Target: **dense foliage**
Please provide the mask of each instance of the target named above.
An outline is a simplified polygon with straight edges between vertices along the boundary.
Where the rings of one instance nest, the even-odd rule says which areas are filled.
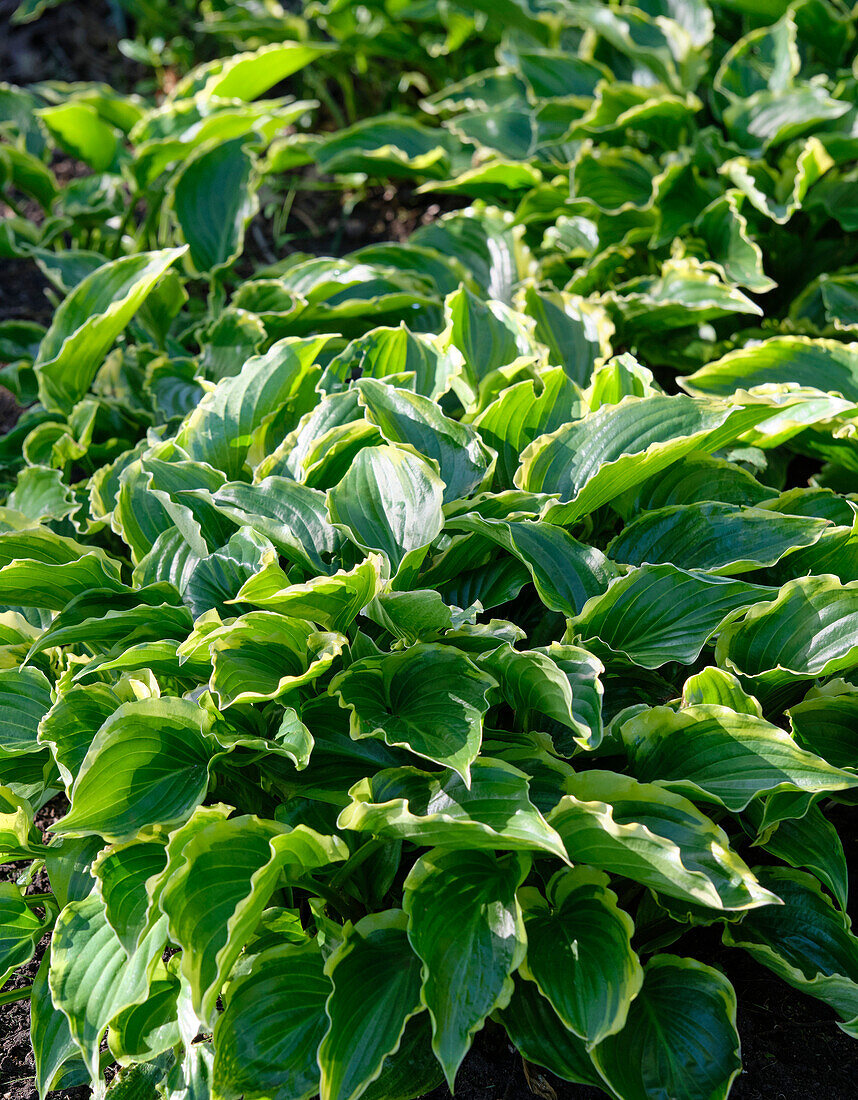
[[[38,1091],[88,1080],[101,1092],[105,1064],[125,1067],[110,1092],[186,1099],[411,1100],[454,1076],[476,1033],[492,1016],[526,1059],[621,1100],[725,1098],[741,1065],[732,985],[683,939],[703,925],[836,1011],[846,1032],[858,1038],[858,945],[847,916],[846,857],[831,816],[856,802],[858,765],[858,343],[858,114],[854,20],[840,0],[642,0],[638,7],[558,0],[427,3],[327,1],[288,15],[275,2],[129,3],[139,36],[123,48],[138,60],[173,58],[160,101],[81,83],[0,88],[1,255],[38,265],[59,303],[47,329],[27,319],[0,324],[1,379],[26,410],[0,446],[6,501],[0,513],[0,852],[21,874],[0,886],[0,974],[6,981],[49,929],[53,938],[30,993]],[[402,243],[379,240],[341,257],[294,252],[294,205],[328,187],[353,209],[383,183],[387,202],[443,205]],[[45,843],[33,813],[61,793],[71,804]],[[69,156],[90,169],[58,180],[53,168]],[[44,868],[51,892],[30,890]]]

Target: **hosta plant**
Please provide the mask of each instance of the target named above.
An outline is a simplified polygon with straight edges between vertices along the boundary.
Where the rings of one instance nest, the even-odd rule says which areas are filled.
[[[308,4],[303,35],[272,41],[274,5],[206,4],[205,20],[248,47],[184,73],[158,105],[95,85],[0,90],[0,186],[19,210],[3,224],[0,249],[38,265],[56,293],[53,321],[0,324],[3,378],[26,411],[0,445],[6,495],[0,522],[0,859],[16,868],[0,892],[0,976],[6,982],[52,936],[31,988],[0,991],[0,1001],[29,996],[37,1088],[104,1087],[167,1100],[413,1100],[455,1076],[479,1030],[501,1027],[525,1060],[620,1100],[725,1098],[742,1066],[734,989],[697,947],[701,928],[830,1008],[846,1033],[858,1038],[858,943],[849,926],[846,856],[837,829],[858,790],[858,363],[854,175],[856,171],[854,29],[847,13],[825,0],[768,5],[508,3],[373,11],[374,35],[360,33],[363,5]],[[399,243],[373,242],[345,256],[254,252],[267,208],[315,181],[352,193],[386,180],[462,203]],[[427,45],[419,108],[305,130],[343,66],[394,56],[406,17]],[[59,149],[94,171],[59,188],[50,165]],[[44,837],[34,822],[48,804],[61,812]],[[289,77],[296,96],[262,99]]]

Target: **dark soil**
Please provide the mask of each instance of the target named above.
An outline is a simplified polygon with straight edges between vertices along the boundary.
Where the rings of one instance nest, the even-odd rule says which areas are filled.
[[[37,322],[47,327],[51,320],[54,310],[44,291],[50,285],[31,259],[0,259],[0,323],[11,320],[24,320]]]
[[[131,91],[141,74],[140,68],[123,57],[117,49],[117,41],[127,33],[117,21],[118,6],[109,4],[106,0],[67,0],[55,9],[49,10],[33,23],[15,25],[10,22],[20,0],[0,0],[0,72],[5,82],[21,85],[44,81],[103,81],[122,91]]]

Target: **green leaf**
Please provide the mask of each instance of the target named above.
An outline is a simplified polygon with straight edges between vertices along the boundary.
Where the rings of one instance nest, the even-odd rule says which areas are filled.
[[[574,863],[587,863],[598,869],[624,876],[672,897],[692,901],[717,910],[742,910],[775,902],[773,894],[762,888],[740,857],[730,848],[727,835],[688,800],[654,784],[645,784],[615,773],[591,770],[567,779],[565,785],[568,791],[546,818],[563,839],[569,859]]]
[[[59,535],[46,528],[37,528],[29,530],[0,533],[0,600],[7,604],[61,611],[71,599],[92,589],[110,589],[115,592],[126,590],[120,579],[120,563],[98,548],[91,548]]]
[[[382,560],[375,555],[371,555],[351,570],[341,570],[329,577],[315,577],[303,584],[289,584],[287,576],[276,566],[267,571],[263,569],[247,580],[237,594],[234,603],[247,603],[285,615],[308,620],[318,624],[327,630],[342,631],[348,628],[363,609],[376,596],[381,582]]]
[[[48,908],[45,920],[41,918],[29,907],[20,889],[11,882],[1,882],[0,887],[0,987],[4,984],[13,972],[31,959],[38,943],[51,922],[54,911]]]
[[[741,1069],[740,1044],[736,1026],[736,999],[734,989],[721,972],[694,960],[658,954],[646,964],[642,989],[631,1005],[626,1025],[620,1033],[607,1038],[591,1051],[591,1057],[608,1086],[625,1100],[647,1100],[662,1089],[666,1095],[697,1100],[726,1100],[732,1083]]]
[[[331,689],[351,711],[350,727],[353,738],[380,737],[389,745],[402,748],[454,770],[470,785],[469,767],[479,754],[483,719],[488,707],[486,695],[495,684],[493,677],[478,669],[468,657],[445,645],[419,644],[407,650],[357,661],[332,681]]]
[[[525,920],[528,947],[521,973],[535,983],[565,1026],[590,1047],[624,1027],[631,1003],[641,989],[643,972],[630,942],[634,927],[630,917],[618,907],[616,895],[608,888],[609,878],[600,872],[581,867],[558,872],[549,883],[547,903],[539,894],[533,900],[528,893]]]
[[[842,1019],[841,1028],[854,1038],[858,1038],[858,940],[851,931],[850,919],[826,897],[814,877],[801,871],[775,867],[759,869],[760,880],[776,891],[783,902],[782,906],[766,908],[748,916],[737,926],[726,925],[723,934],[724,943],[741,947],[791,986],[830,1005]]]
[[[808,869],[830,890],[841,910],[846,911],[848,888],[848,871],[843,845],[834,826],[825,816],[818,806],[812,805],[802,817],[780,821],[773,829],[766,829],[764,835],[755,842],[765,850],[793,867]],[[752,823],[762,823],[762,812],[756,813],[757,808],[752,803],[744,816]]]
[[[741,620],[730,625],[721,633],[716,650],[716,660],[720,666],[756,679],[763,683],[780,683],[796,677],[814,678],[848,670],[858,665],[858,641],[855,636],[858,623],[858,581],[843,586],[834,576],[824,576],[799,578],[783,586],[773,602],[754,604]]]
[[[197,562],[189,573],[183,587],[183,598],[195,619],[211,609],[227,614],[226,604],[235,602],[244,583],[257,574],[264,563],[275,560],[276,554],[270,541],[249,528],[241,528],[218,550]]]
[[[444,504],[468,496],[478,488],[490,473],[493,463],[492,456],[473,429],[446,417],[435,402],[419,394],[396,388],[375,380],[363,378],[357,384],[361,404],[388,442],[405,447],[414,454],[434,461],[444,485]]]
[[[78,505],[69,488],[64,482],[61,470],[38,466],[30,466],[18,473],[15,488],[8,496],[7,507],[16,509],[34,521],[46,519],[61,520],[77,511]]]
[[[581,390],[561,366],[539,372],[537,379],[530,378],[505,386],[497,397],[481,411],[473,422],[485,443],[498,454],[494,482],[501,488],[512,488],[522,451],[538,437],[556,430],[583,415],[585,408]]]
[[[126,257],[107,263],[82,280],[59,306],[42,341],[34,365],[42,404],[51,411],[67,413],[88,390],[108,350],[139,308],[158,280],[184,252],[185,248],[173,248]]]
[[[51,959],[49,950],[43,957],[34,981],[30,1001],[30,1039],[35,1061],[35,1083],[40,1100],[44,1100],[59,1076],[63,1066],[80,1055],[79,1049],[72,1037],[67,1017],[53,1005],[48,977]]]
[[[124,1086],[132,1088],[131,1081],[137,1083],[139,1071],[146,1065],[150,1070],[149,1087],[161,1081],[167,1064],[171,1066],[174,1056],[172,1048],[180,1041],[180,1029],[177,1017],[177,1004],[180,988],[174,965],[156,965],[145,1002],[130,1006],[120,1011],[112,1020],[108,1034],[108,1049],[120,1066],[132,1067],[128,1073],[119,1075],[119,1082],[112,1087],[117,1090]]]
[[[85,162],[96,172],[102,172],[114,166],[119,148],[118,135],[115,128],[102,119],[92,105],[71,99],[39,110],[38,114],[53,139],[67,152]]]
[[[667,562],[687,570],[699,569],[718,575],[734,575],[774,564],[792,549],[810,546],[817,542],[828,525],[826,521],[785,515],[763,509],[737,507],[730,504],[708,502],[666,508],[646,513],[626,527],[608,546],[608,556],[616,561],[636,565]]]
[[[179,851],[177,862],[168,866],[158,904],[169,920],[169,937],[183,948],[181,970],[192,992],[194,1010],[203,1021],[212,1022],[221,990],[244,946],[250,938],[281,875],[294,879],[345,857],[348,849],[339,837],[323,836],[302,824],[289,831],[283,826],[251,815],[224,820],[203,821]]]
[[[250,612],[215,632],[209,644],[213,670],[210,685],[222,708],[233,704],[278,698],[297,687],[311,682],[326,672],[341,653],[347,641],[343,634],[317,632],[309,622],[266,611]]]
[[[841,395],[851,401],[858,401],[858,355],[851,345],[832,340],[813,339],[802,336],[778,336],[728,353],[720,359],[701,368],[682,381],[683,387],[693,394],[728,395],[739,389],[749,389],[754,386],[791,383]]]
[[[416,120],[400,114],[388,114],[365,119],[326,138],[315,153],[321,171],[327,174],[362,172],[376,178],[427,176],[434,178],[443,178],[448,174],[450,137],[443,130],[424,126]]]
[[[332,572],[327,560],[339,546],[340,537],[329,521],[324,494],[286,478],[272,475],[254,485],[232,482],[205,496],[219,512],[240,526],[249,526],[269,539],[283,555],[313,576]]]
[[[320,1100],[355,1100],[381,1072],[384,1059],[398,1049],[408,1020],[422,1010],[420,999],[420,961],[411,949],[406,933],[407,917],[402,911],[389,910],[365,917],[354,926],[346,926],[341,944],[326,962],[325,972],[334,984],[326,1008],[329,1024],[318,1050],[318,1061],[321,1068]]]
[[[377,551],[385,554],[395,575],[403,568],[412,569],[418,566],[427,548],[443,528],[442,503],[444,485],[432,468],[424,459],[392,446],[365,448],[359,452],[346,475],[327,495],[328,510],[332,523],[340,525],[352,540],[365,551]]]
[[[422,999],[430,1011],[433,1027],[433,1047],[452,1090],[459,1066],[471,1044],[473,1036],[494,1009],[506,1005],[512,992],[511,975],[524,959],[526,939],[521,910],[514,893],[529,871],[529,859],[517,853],[498,857],[490,853],[434,850],[422,856],[413,866],[405,882],[403,906],[408,916],[408,939],[422,963]],[[467,997],[450,997],[450,992],[459,985],[467,988]]]
[[[327,1027],[325,1004],[331,992],[331,981],[325,974],[323,957],[315,943],[304,946],[286,945],[275,946],[255,956],[249,971],[229,984],[223,1013],[217,1019],[214,1034],[213,1084],[218,1094],[228,1100],[264,1095],[274,1100],[307,1100],[318,1092],[321,1075],[315,1054]]]
[[[576,744],[585,748],[596,748],[601,740],[601,686],[598,677],[603,668],[598,659],[576,647],[553,643],[547,649],[518,651],[505,644],[483,656],[479,662],[497,678],[502,696],[516,713],[517,719],[524,729],[543,726],[546,719],[571,732],[554,733],[552,739],[557,752],[566,756],[574,755]]]
[[[17,755],[37,751],[41,746],[38,740],[39,724],[51,706],[50,684],[42,672],[32,667],[0,669],[0,750],[5,754]]]
[[[715,705],[728,708],[735,712],[763,718],[762,709],[757,699],[745,692],[737,678],[730,673],[713,666],[708,666],[699,673],[688,678],[683,686],[681,701],[681,707],[686,708],[700,704]]]
[[[844,768],[855,768],[858,764],[858,693],[853,686],[835,680],[828,685],[812,689],[803,700],[787,712],[795,738],[805,749],[822,757],[835,767]]]
[[[621,733],[635,776],[646,783],[656,781],[691,797],[718,803],[735,812],[743,810],[755,797],[780,791],[830,792],[858,787],[858,776],[834,768],[819,757],[800,749],[787,733],[756,715],[736,712],[722,705],[694,705],[675,713],[670,707],[653,707],[623,723]]]
[[[177,84],[173,93],[175,99],[181,99],[202,90],[204,98],[218,97],[249,102],[330,50],[330,44],[288,41],[261,47],[257,50],[239,53],[207,63],[194,69]]]
[[[588,599],[603,593],[615,575],[615,569],[600,550],[580,543],[562,528],[546,522],[491,520],[472,513],[448,519],[447,528],[469,531],[491,540],[518,558],[529,569],[540,600],[551,610],[570,615],[580,613]]]
[[[501,760],[479,757],[471,766],[470,788],[456,772],[440,775],[411,768],[390,768],[356,783],[349,792],[352,801],[338,817],[338,827],[386,837],[408,839],[426,846],[513,851],[544,850],[566,861],[566,851],[560,838],[530,800],[528,775]]]
[[[703,647],[731,617],[751,605],[762,607],[756,600],[775,597],[775,590],[704,573],[680,570],[670,565],[643,565],[614,580],[603,595],[591,597],[577,616],[569,620],[568,638],[582,638],[590,647],[599,642],[643,667],[656,668],[669,661],[694,662]]]
[[[549,508],[547,515],[553,522],[567,524],[591,512],[655,474],[695,453],[710,453],[724,447],[772,412],[760,406],[738,408],[676,396],[659,395],[645,398],[628,397],[618,405],[604,406],[584,419],[565,426],[534,441],[523,453],[515,481],[518,488],[559,495],[561,503]]]
[[[535,984],[518,977],[515,982],[515,990],[509,1005],[498,1013],[498,1018],[505,1028],[511,1040],[525,1059],[546,1068],[564,1080],[601,1088],[604,1084],[591,1061],[583,1041],[565,1027],[547,999],[540,994]]]
[[[213,750],[205,735],[212,719],[202,708],[187,700],[163,698],[135,701],[123,704],[104,723],[93,740],[73,785],[70,811],[52,829],[61,836],[84,836],[97,833],[109,840],[131,839],[139,829],[149,825],[175,826],[184,823],[204,797],[208,786],[208,769]]]
[[[524,293],[524,311],[536,320],[535,337],[549,349],[549,363],[562,366],[568,376],[581,387],[587,386],[595,369],[610,353],[610,338],[613,333],[613,327],[606,313],[586,300],[566,293],[543,293],[530,286]]]
[[[319,336],[305,339],[290,337],[278,341],[263,355],[254,356],[245,363],[239,375],[221,379],[186,418],[174,441],[195,461],[208,463],[231,479],[241,476],[255,434],[290,402],[296,406],[296,420],[305,410],[304,406],[321,371],[313,363],[330,337]]]
[[[100,1081],[99,1054],[101,1039],[109,1023],[120,1011],[145,999],[153,971],[160,958],[165,942],[165,921],[157,922],[130,959],[107,921],[103,904],[96,893],[82,900],[70,903],[59,916],[52,938],[49,978],[50,990],[54,1004],[67,1018],[72,1038],[82,1053],[93,1085]]]
[[[243,136],[195,151],[172,182],[169,194],[169,204],[181,231],[182,239],[188,244],[190,264],[196,274],[211,274],[230,264],[242,253],[246,226],[258,209],[253,171],[253,157],[246,147],[247,137]]]
[[[92,865],[91,873],[97,882],[99,893],[104,903],[106,918],[129,957],[133,954],[147,925],[148,896],[146,890],[147,881],[163,871],[166,861],[166,852],[163,843],[132,840],[103,849]]]

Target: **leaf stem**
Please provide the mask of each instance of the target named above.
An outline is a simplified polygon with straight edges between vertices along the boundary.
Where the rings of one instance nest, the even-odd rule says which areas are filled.
[[[0,992],[0,1006],[19,1001],[25,1000],[31,997],[33,986],[29,985],[18,989],[2,992]]]

